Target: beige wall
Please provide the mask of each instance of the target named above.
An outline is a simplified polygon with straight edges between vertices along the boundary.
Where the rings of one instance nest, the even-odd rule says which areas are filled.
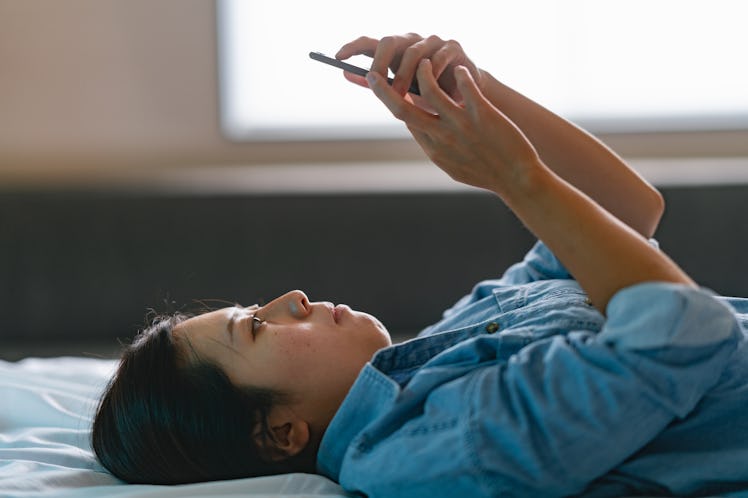
[[[33,177],[40,179],[83,172],[92,173],[125,167],[142,168],[194,165],[345,160],[363,155],[369,158],[420,157],[419,152],[408,142],[385,148],[368,142],[333,144],[236,144],[222,138],[219,127],[217,84],[216,29],[214,2],[206,0],[0,0],[0,174],[5,181]]]
[[[17,183],[45,183],[94,176],[118,175],[126,171],[246,164],[399,160],[419,159],[423,155],[410,141],[400,141],[387,144],[372,142],[262,144],[235,144],[220,135],[218,111],[215,2],[205,0],[0,0],[0,181],[5,186]],[[673,155],[748,156],[748,133],[710,133],[702,134],[605,137],[624,155],[653,157]]]

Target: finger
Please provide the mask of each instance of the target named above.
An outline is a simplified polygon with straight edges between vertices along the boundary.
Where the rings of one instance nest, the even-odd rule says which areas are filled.
[[[371,69],[386,77],[388,73],[388,68],[395,72],[398,70],[404,50],[409,46],[419,41],[423,38],[416,33],[410,33],[400,36],[388,36],[381,39],[374,54],[374,58]]]
[[[376,49],[379,40],[370,37],[362,36],[355,40],[343,45],[335,55],[335,59],[344,60],[356,55],[365,55],[372,57]]]
[[[402,96],[395,92],[383,77],[377,73],[372,71],[367,74],[366,80],[369,86],[375,94],[384,104],[390,111],[394,117],[404,122],[410,127],[423,130],[427,128],[434,120],[438,118],[428,113],[405,100]]]
[[[345,71],[344,70],[343,74],[346,79],[351,82],[358,85],[363,87],[368,88],[368,84],[365,77],[352,73]]]
[[[430,59],[422,59],[418,67],[417,76],[421,97],[440,115],[447,115],[458,107],[455,103],[440,87],[433,73],[432,65]]]
[[[466,57],[460,44],[453,40],[448,40],[431,56],[435,77],[438,79],[449,66],[457,61],[464,60]]]
[[[386,78],[388,74],[388,69],[395,58],[397,47],[397,42],[396,37],[388,36],[381,39],[377,45],[374,54],[372,64],[370,70],[379,74]]]
[[[454,71],[454,74],[458,90],[462,96],[466,110],[475,116],[480,112],[480,109],[488,103],[478,87],[472,75],[466,66],[457,66]]]
[[[420,61],[425,58],[430,58],[431,54],[438,50],[439,46],[444,43],[438,36],[431,36],[425,39],[421,39],[408,47],[404,51],[392,85],[394,90],[401,94],[405,94],[410,86],[415,75]]]
[[[406,99],[410,99],[413,103],[413,104],[427,112],[436,116],[438,113],[426,100],[419,95],[416,95],[408,92],[405,96]]]

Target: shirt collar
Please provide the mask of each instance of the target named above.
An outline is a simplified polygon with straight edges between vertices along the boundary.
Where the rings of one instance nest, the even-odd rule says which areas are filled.
[[[320,446],[317,457],[317,466],[319,473],[339,482],[339,478],[342,464],[346,451],[359,433],[371,422],[390,410],[400,390],[399,385],[376,369],[371,363],[366,363],[324,434]]]
[[[317,466],[320,473],[337,481],[345,453],[358,434],[368,425],[390,410],[401,389],[401,385],[409,379],[414,369],[422,365],[439,353],[474,333],[471,327],[467,327],[426,337],[414,339],[377,352],[370,363],[366,363],[324,434],[317,456]],[[405,371],[409,375],[399,375]]]

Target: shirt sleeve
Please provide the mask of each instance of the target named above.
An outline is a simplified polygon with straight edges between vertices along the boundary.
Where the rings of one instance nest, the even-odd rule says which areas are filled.
[[[538,240],[521,261],[510,266],[500,278],[484,280],[475,284],[470,293],[465,295],[449,308],[444,311],[442,317],[447,318],[451,316],[456,312],[490,295],[495,288],[529,283],[533,281],[555,279],[568,279],[572,278],[570,274],[547,246],[542,241]]]
[[[506,285],[511,285],[522,284],[540,280],[559,279],[568,279],[573,278],[569,272],[551,250],[542,241],[538,240],[521,261],[512,265],[506,270],[501,278],[501,282]]]
[[[354,482],[370,496],[548,496],[563,496],[580,493],[592,482],[637,452],[674,421],[688,416],[709,389],[716,384],[743,335],[732,310],[704,290],[668,283],[644,283],[621,290],[608,302],[608,319],[600,333],[572,332],[517,347],[521,340],[510,332],[479,336],[443,352],[414,376],[380,424],[374,425],[348,450],[348,468],[340,482]]]
[[[538,240],[521,261],[510,266],[499,279],[490,279],[479,282],[473,288],[469,294],[465,295],[452,306],[443,312],[443,318],[448,318],[459,310],[476,302],[485,297],[490,296],[494,288],[525,284],[537,281],[559,279],[570,279],[574,278],[550,249],[542,241]],[[659,249],[659,243],[654,239],[649,239],[649,244]]]
[[[477,371],[463,400],[471,406],[471,452],[482,469],[482,486],[492,494],[507,492],[532,495],[554,490],[554,494],[563,495],[581,492],[590,482],[612,469],[645,445],[675,420],[687,417],[702,397],[718,380],[730,355],[734,352],[742,335],[734,314],[707,291],[666,283],[644,283],[622,290],[609,303],[607,313],[609,317],[600,334],[573,333],[532,344],[495,367]]]

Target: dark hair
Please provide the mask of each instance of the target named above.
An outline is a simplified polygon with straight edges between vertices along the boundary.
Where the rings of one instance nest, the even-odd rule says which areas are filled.
[[[255,435],[259,427],[263,437],[270,438],[266,418],[271,408],[283,398],[280,393],[264,389],[235,387],[217,366],[201,361],[183,361],[184,355],[175,345],[171,332],[174,327],[189,316],[179,314],[158,319],[125,349],[116,373],[110,382],[99,404],[92,429],[92,446],[101,463],[115,476],[129,483],[176,484],[305,471],[298,458],[277,462],[264,457]]]

